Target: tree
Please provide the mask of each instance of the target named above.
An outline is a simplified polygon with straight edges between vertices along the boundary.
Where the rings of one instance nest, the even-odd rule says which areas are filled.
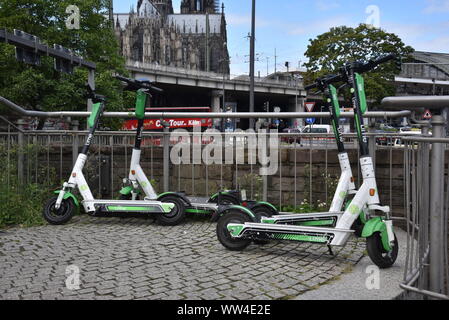
[[[355,28],[343,26],[332,28],[327,32],[320,35],[314,40],[311,39],[305,55],[310,61],[304,64],[308,70],[304,80],[309,83],[321,76],[328,74],[334,73],[345,63],[351,61],[366,61],[384,54],[394,53],[405,58],[409,56],[414,50],[411,46],[406,46],[398,36],[380,29],[373,28],[365,24],[362,24]],[[364,75],[366,86],[366,91],[368,99],[372,99],[379,103],[385,96],[395,95],[395,91],[392,81],[396,72],[395,66],[390,63],[379,66],[376,70]]]
[[[107,110],[124,111],[124,100],[119,82],[112,77],[113,72],[126,74],[124,59],[119,54],[119,45],[107,17],[107,12],[109,0],[0,0],[0,28],[5,28],[10,32],[15,28],[37,36],[48,45],[58,44],[70,49],[87,60],[96,63],[96,84],[97,92],[108,97]],[[14,47],[10,45],[0,44],[0,94],[17,103],[31,109],[39,109],[47,111],[60,110],[86,110],[85,87],[87,80],[87,70],[77,67],[72,75],[64,74],[55,71],[53,67],[54,59],[47,57],[42,57],[42,65],[37,67],[25,65],[16,61],[14,55]],[[65,11],[70,4],[78,7],[80,11],[80,29],[67,29],[66,22],[70,14]]]

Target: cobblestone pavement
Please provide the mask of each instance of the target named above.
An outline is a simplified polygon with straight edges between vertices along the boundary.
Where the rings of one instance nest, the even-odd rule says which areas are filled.
[[[328,254],[327,247],[313,244],[273,243],[263,246],[252,245],[243,252],[232,252],[225,249],[216,238],[215,225],[205,220],[194,219],[175,227],[161,227],[150,219],[124,218],[93,218],[79,215],[66,226],[45,226],[23,229],[13,228],[0,233],[0,299],[217,299],[291,299],[309,290],[334,279],[348,270],[362,258],[365,247],[364,241],[352,238],[345,247],[334,249],[335,257]],[[74,264],[80,268],[80,289],[71,291],[66,288],[66,267]]]

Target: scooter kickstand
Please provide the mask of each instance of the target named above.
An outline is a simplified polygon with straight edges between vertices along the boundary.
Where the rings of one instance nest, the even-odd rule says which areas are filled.
[[[334,256],[334,254],[332,250],[332,247],[329,245],[327,245],[329,252],[330,255],[333,256]]]

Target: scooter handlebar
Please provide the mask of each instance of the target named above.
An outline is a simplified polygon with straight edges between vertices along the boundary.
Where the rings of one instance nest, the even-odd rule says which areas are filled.
[[[339,82],[344,80],[342,76],[343,75],[329,75],[318,79],[316,79],[318,80],[314,83],[305,87],[305,90],[309,90],[317,88],[322,89],[328,85],[334,83]]]
[[[397,59],[397,55],[395,54],[387,54],[376,59],[368,61],[367,63],[362,64],[354,69],[356,70],[354,71],[361,73],[370,71],[374,69],[379,65],[387,62],[393,60]]]
[[[140,89],[145,89],[150,90],[156,92],[162,93],[164,89],[161,89],[152,85],[151,81],[147,80],[139,80],[127,78],[119,75],[115,75],[114,77],[118,80],[122,81],[128,84],[128,86],[124,89],[127,90],[132,91],[136,91]]]

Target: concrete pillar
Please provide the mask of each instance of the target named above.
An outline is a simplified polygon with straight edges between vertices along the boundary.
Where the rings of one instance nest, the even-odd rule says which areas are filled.
[[[289,100],[289,112],[304,112],[304,104],[305,100],[303,97],[297,96],[299,97],[294,97],[290,99]],[[299,118],[295,118],[291,120],[291,126],[294,127],[303,127],[304,125],[304,119]]]
[[[212,112],[214,113],[218,113],[221,111],[220,108],[221,103],[222,91],[217,90],[213,90],[211,93],[211,104]],[[221,126],[221,119],[213,119],[214,127],[215,128],[217,128]]]

